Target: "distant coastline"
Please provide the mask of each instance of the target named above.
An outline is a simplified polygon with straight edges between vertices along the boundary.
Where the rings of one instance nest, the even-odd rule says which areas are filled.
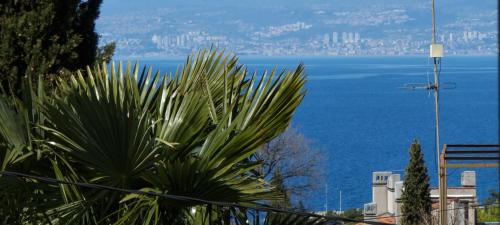
[[[315,58],[375,58],[379,57],[390,58],[398,58],[402,57],[406,58],[413,57],[428,57],[428,54],[402,55],[240,55],[236,53],[230,52],[241,59],[263,59],[267,58],[278,59],[280,58],[285,59]],[[120,61],[145,61],[143,60],[151,61],[172,60],[177,61],[177,60],[181,61],[185,60],[188,55],[158,56],[138,56],[134,55],[130,56],[120,55],[114,57],[113,60]],[[498,57],[498,54],[458,54],[454,55],[445,55],[445,58],[454,57]]]

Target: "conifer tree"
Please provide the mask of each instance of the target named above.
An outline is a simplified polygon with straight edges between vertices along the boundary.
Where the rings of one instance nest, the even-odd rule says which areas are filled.
[[[102,3],[102,0],[90,0],[79,3],[77,13],[77,20],[75,26],[75,30],[82,39],[76,50],[79,54],[79,59],[77,67],[81,68],[93,64],[96,58],[96,54],[98,53],[98,35],[95,31],[95,22],[98,17],[100,12],[99,8]]]
[[[420,144],[418,140],[414,140],[410,148],[410,160],[405,171],[404,188],[402,195],[402,206],[401,210],[403,215],[402,220],[402,225],[419,225],[423,223],[424,219],[428,219],[430,216],[432,205],[430,197],[430,187],[428,174]]]
[[[32,1],[4,0],[0,6],[0,87],[6,91],[19,94],[21,87],[21,80],[23,76],[28,75],[35,77],[41,76],[50,84],[52,80],[66,70],[73,71],[94,63],[98,52],[98,36],[95,32],[95,21],[99,15],[99,10],[102,0],[42,0]]]

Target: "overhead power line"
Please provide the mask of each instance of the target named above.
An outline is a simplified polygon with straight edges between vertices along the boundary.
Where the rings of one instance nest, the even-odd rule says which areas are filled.
[[[38,176],[17,172],[9,171],[1,171],[0,174],[11,177],[22,177],[42,181],[46,183],[63,184],[95,189],[114,191],[125,193],[142,195],[152,197],[157,197],[174,200],[185,201],[190,201],[210,205],[214,205],[244,209],[249,209],[257,211],[290,214],[306,217],[317,218],[321,218],[330,221],[338,221],[353,222],[377,225],[395,225],[388,223],[384,223],[373,221],[358,220],[336,216],[330,216],[304,212],[299,212],[287,209],[280,209],[262,205],[263,206],[247,206],[235,203],[215,201],[183,196],[150,192],[146,192],[138,190],[127,189],[103,185],[59,180],[54,178]]]
[[[483,204],[466,207],[460,207],[450,208],[442,210],[443,211],[452,211],[462,209],[477,209],[481,207],[488,206],[500,206],[500,203],[492,203],[488,204]],[[400,217],[404,216],[404,214],[400,214],[400,215],[389,216],[377,217],[377,219],[386,218],[393,218]],[[440,210],[438,209],[434,209],[430,211],[433,212],[439,212]]]

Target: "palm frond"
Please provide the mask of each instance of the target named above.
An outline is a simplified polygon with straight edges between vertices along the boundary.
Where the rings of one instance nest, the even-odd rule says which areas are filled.
[[[299,65],[294,72],[282,71],[276,78],[274,70],[269,77],[264,76],[258,81],[255,74],[249,78],[244,68],[237,65],[237,60],[215,52],[200,52],[193,62],[190,57],[184,66],[165,87],[163,93],[167,93],[159,98],[165,105],[159,104],[156,109],[166,109],[158,114],[166,120],[159,132],[160,139],[175,144],[173,148],[166,148],[159,164],[154,173],[144,174],[144,179],[159,192],[210,200],[254,204],[258,201],[277,198],[271,186],[251,172],[260,162],[248,161],[249,157],[257,151],[258,147],[275,137],[287,127],[295,109],[304,96],[303,87],[305,82],[303,74],[303,66]],[[159,201],[149,198],[157,204],[161,204],[157,208],[176,206],[183,209],[198,206],[197,202],[182,202],[169,200]],[[182,136],[173,137],[165,134],[177,134],[172,130],[191,127],[191,132],[183,132]],[[141,215],[153,213],[144,207]],[[191,111],[183,110],[184,106],[190,106]],[[197,118],[194,122],[186,118]],[[182,114],[179,113],[190,113],[195,115]]]
[[[121,187],[130,187],[134,179],[138,178],[143,171],[151,167],[155,161],[154,156],[156,152],[154,131],[152,128],[153,120],[148,110],[143,108],[139,96],[140,90],[135,79],[137,70],[133,74],[128,66],[126,71],[122,71],[120,64],[118,73],[115,72],[114,65],[109,74],[106,66],[100,67],[94,75],[89,69],[85,78],[82,74],[72,77],[71,84],[59,86],[59,93],[49,102],[45,102],[43,109],[49,123],[43,128],[52,135],[47,143],[59,150],[61,154],[78,163],[82,172],[87,171],[91,176],[87,179],[104,184]]]
[[[23,78],[23,94],[22,99],[4,94],[0,95],[0,171],[9,170],[35,174],[44,174],[48,171],[46,162],[42,159],[46,152],[35,139],[43,137],[43,133],[36,128],[38,124],[43,123],[43,117],[40,113],[38,103],[44,97],[43,84],[40,78],[35,88],[32,84],[31,76]],[[42,213],[45,209],[50,207],[59,200],[58,195],[52,195],[56,189],[53,186],[42,184],[30,179],[18,178],[14,178],[2,175],[0,178],[0,210],[0,223],[13,224],[34,223],[46,223],[48,218]]]
[[[184,66],[171,77],[146,68],[139,72],[138,65],[105,65],[71,76],[69,82],[60,80],[55,95],[42,101],[41,108],[44,122],[39,125],[45,135],[43,142],[55,157],[51,167],[58,178],[70,181],[82,181],[126,188],[139,189],[143,188],[160,193],[166,193],[211,200],[234,202],[251,205],[263,200],[277,198],[272,187],[253,172],[260,162],[253,161],[250,156],[256,152],[260,146],[278,135],[288,127],[294,111],[304,97],[304,69],[301,64],[293,71],[272,72],[258,79],[256,74],[249,76],[244,66],[238,65],[237,57],[215,50],[199,52],[195,57],[188,57]],[[60,184],[59,189],[63,204],[54,208],[51,215],[63,215],[58,222],[93,223],[134,223],[139,220],[157,224],[163,221],[190,220],[187,210],[191,207],[202,207],[196,202],[182,202],[142,196],[126,195],[98,190],[84,190]],[[220,217],[228,215],[209,211],[211,216]]]

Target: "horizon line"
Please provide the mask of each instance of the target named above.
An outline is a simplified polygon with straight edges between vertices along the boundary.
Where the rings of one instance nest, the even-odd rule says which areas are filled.
[[[310,58],[344,58],[367,57],[425,57],[429,57],[428,54],[419,54],[397,55],[244,55],[240,55],[236,53],[229,53],[234,55],[238,58],[295,58],[299,57]],[[186,57],[193,54],[186,54],[184,55],[175,55],[153,56],[144,56],[132,55],[128,56],[124,55],[119,55],[115,56],[112,60],[125,60],[136,59],[141,58],[139,59],[154,60],[173,60],[177,59],[182,60],[186,59]],[[444,57],[499,57],[498,53],[492,53],[490,54],[458,54],[448,55]]]

